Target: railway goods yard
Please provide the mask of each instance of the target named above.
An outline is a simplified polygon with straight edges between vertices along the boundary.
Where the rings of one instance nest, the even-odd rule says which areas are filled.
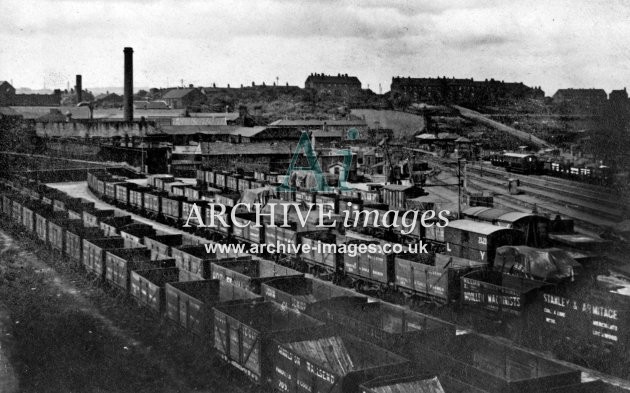
[[[308,206],[328,205],[331,218],[343,216],[345,209],[385,213],[389,209],[406,211],[409,187],[392,185],[375,190],[359,184],[347,193],[283,192],[276,187],[285,181],[281,175],[261,173],[242,174],[199,169],[193,178],[141,174],[123,166],[97,165],[84,169],[85,162],[53,159],[49,163],[70,167],[63,171],[33,170],[5,176],[1,181],[4,258],[32,271],[33,290],[21,296],[42,301],[43,292],[63,300],[43,303],[54,311],[67,302],[75,304],[72,318],[84,318],[80,324],[58,321],[73,328],[88,326],[88,332],[75,332],[78,342],[64,357],[89,356],[83,360],[96,364],[103,356],[126,359],[123,363],[105,366],[128,386],[119,390],[166,391],[191,389],[212,391],[223,383],[229,391],[298,391],[304,383],[319,391],[354,391],[375,386],[437,384],[446,392],[621,392],[630,387],[626,381],[630,283],[624,280],[623,245],[616,247],[593,233],[613,224],[612,218],[596,214],[623,208],[623,203],[600,186],[507,172],[488,163],[468,163],[463,177],[468,187],[494,192],[495,207],[464,205],[458,216],[457,195],[447,184],[457,179],[451,163],[431,164],[438,168],[427,182],[428,195],[452,209],[446,227],[416,225],[403,232],[400,227],[380,228],[378,224],[347,227],[316,228],[308,219],[301,224],[297,210],[290,214],[288,227],[273,226],[266,215],[257,229],[253,215],[235,210],[239,201],[288,204],[304,212]],[[280,253],[208,250],[207,245],[300,244],[406,244],[425,242],[430,253],[307,252],[287,247]],[[149,363],[163,375],[151,385],[141,378],[128,382],[123,366],[135,370],[131,362]],[[196,204],[204,220],[215,214],[229,225],[208,227],[184,226]],[[56,389],[72,389],[73,383],[99,383],[97,374],[81,372]],[[519,179],[519,193],[505,189],[508,179]],[[30,351],[13,344],[9,334],[4,351]],[[19,277],[10,263],[3,267],[4,277]],[[12,160],[24,159],[23,168],[39,158],[12,155]],[[45,373],[31,382],[35,391],[43,386]],[[224,203],[226,210],[217,212],[212,202]],[[536,214],[529,207],[532,200],[538,207]],[[354,218],[370,223],[369,215]],[[597,359],[614,359],[618,366]]]
[[[228,2],[64,1],[41,0],[29,10],[10,0],[2,2],[0,81],[0,393],[630,393],[630,98],[623,84],[627,66],[615,51],[623,47],[629,7],[621,2],[573,4],[536,2],[393,2]]]

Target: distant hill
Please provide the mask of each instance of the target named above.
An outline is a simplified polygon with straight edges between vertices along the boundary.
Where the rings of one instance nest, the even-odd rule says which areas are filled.
[[[408,113],[389,110],[359,109],[352,109],[352,115],[362,118],[364,117],[369,127],[376,127],[376,123],[378,122],[381,128],[388,128],[394,130],[394,138],[403,138],[410,137],[417,133],[421,132],[425,128],[424,119],[420,116]]]

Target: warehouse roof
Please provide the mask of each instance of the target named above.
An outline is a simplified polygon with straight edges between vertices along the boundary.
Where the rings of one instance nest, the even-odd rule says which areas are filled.
[[[322,126],[325,124],[329,126],[364,126],[368,124],[363,120],[278,120],[268,124],[271,126],[286,126],[290,127],[309,126]]]
[[[237,143],[215,142],[213,143],[206,143],[202,144],[203,154],[216,155],[280,155],[291,156],[294,152],[295,144],[285,143]]]
[[[173,99],[182,98],[184,97],[195,90],[198,90],[195,88],[185,88],[183,89],[173,89],[164,94],[162,98],[165,99]]]

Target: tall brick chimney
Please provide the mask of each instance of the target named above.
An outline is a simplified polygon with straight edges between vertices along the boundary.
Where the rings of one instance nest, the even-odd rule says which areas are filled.
[[[76,92],[77,103],[83,102],[82,101],[82,75],[76,75],[75,94]]]
[[[133,122],[133,49],[130,47],[124,47],[124,98],[123,102],[124,114],[124,120],[127,122]]]

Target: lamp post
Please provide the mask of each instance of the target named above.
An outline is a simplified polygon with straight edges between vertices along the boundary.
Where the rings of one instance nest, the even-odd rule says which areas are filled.
[[[457,161],[458,165],[458,171],[457,175],[458,179],[458,218],[461,218],[461,190],[462,186],[461,173],[461,162],[464,161],[464,169],[465,167],[466,161],[463,157],[459,157]]]

